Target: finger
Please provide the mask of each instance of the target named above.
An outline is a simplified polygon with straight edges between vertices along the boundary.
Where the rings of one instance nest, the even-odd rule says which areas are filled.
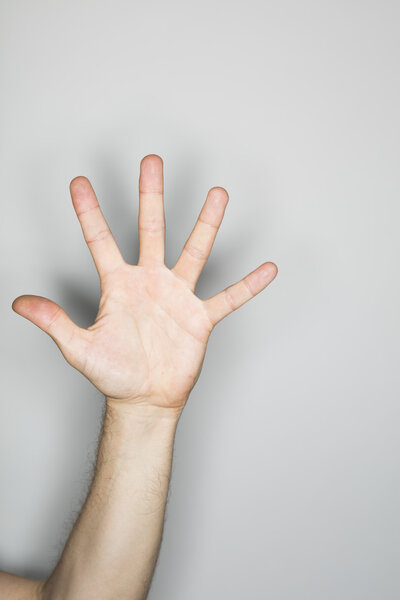
[[[229,197],[227,191],[223,188],[219,187],[215,187],[210,189],[197,221],[172,271],[187,281],[193,291],[203,268],[210,254],[217,232],[222,221]]]
[[[204,301],[205,306],[211,321],[214,325],[259,293],[274,279],[278,271],[277,266],[271,262],[266,262],[260,266],[238,282],[232,285],[210,298]]]
[[[15,299],[12,304],[13,310],[33,323],[53,338],[56,343],[67,360],[74,366],[78,368],[84,364],[87,346],[84,334],[85,330],[77,326],[68,316],[63,309],[51,300],[39,296],[29,295],[23,295]]]
[[[81,225],[84,237],[91,253],[100,277],[124,264],[124,260],[105,219],[101,211],[97,198],[90,182],[86,177],[78,176],[71,181],[70,185],[70,189],[73,205]]]
[[[163,263],[165,251],[165,221],[163,197],[163,162],[160,156],[152,154],[146,156],[142,159],[140,167],[139,186],[139,216],[138,220],[139,238],[139,257],[138,264],[141,265],[151,263]]]

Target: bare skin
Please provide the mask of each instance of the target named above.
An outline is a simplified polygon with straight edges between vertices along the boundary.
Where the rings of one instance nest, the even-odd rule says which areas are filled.
[[[3,573],[0,577],[0,591],[5,589],[10,600],[26,598],[50,598],[143,600],[147,595],[160,546],[176,425],[190,393],[200,374],[209,335],[218,322],[263,290],[277,275],[277,266],[271,262],[264,263],[241,280],[207,300],[201,300],[194,294],[196,284],[210,252],[228,202],[228,194],[224,188],[216,187],[210,189],[196,224],[173,268],[169,270],[164,263],[165,229],[163,194],[163,160],[155,154],[142,158],[139,181],[139,258],[137,266],[125,262],[99,207],[94,191],[88,179],[80,176],[71,181],[70,190],[73,204],[100,278],[101,298],[95,322],[87,329],[79,328],[53,301],[37,296],[22,295],[13,302],[13,310],[31,321],[52,337],[69,363],[89,379],[106,396],[106,413],[94,480],[88,497],[57,566],[47,582],[34,582]]]

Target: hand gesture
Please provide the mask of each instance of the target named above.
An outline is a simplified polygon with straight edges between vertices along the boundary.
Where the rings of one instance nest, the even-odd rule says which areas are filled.
[[[88,179],[82,176],[74,178],[70,184],[72,202],[100,278],[101,296],[95,322],[87,329],[77,326],[57,304],[43,297],[28,295],[17,297],[12,304],[14,311],[28,319],[52,337],[68,362],[82,373],[112,402],[165,407],[181,410],[200,373],[208,339],[213,328],[219,321],[260,292],[273,280],[277,273],[277,266],[271,262],[264,263],[241,280],[206,300],[199,299],[194,292],[197,281],[209,255],[228,201],[226,189],[215,187],[210,189],[197,221],[175,265],[169,270],[164,263],[165,227],[163,196],[163,161],[158,155],[148,155],[141,160],[139,182],[139,258],[136,266],[125,262],[100,209],[95,193]]]

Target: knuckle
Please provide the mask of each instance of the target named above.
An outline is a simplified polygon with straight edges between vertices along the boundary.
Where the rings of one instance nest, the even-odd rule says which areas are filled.
[[[109,237],[110,233],[109,229],[105,229],[100,231],[92,238],[86,240],[89,245],[96,242],[101,241]]]
[[[236,309],[237,307],[236,303],[232,295],[230,288],[228,288],[224,290],[224,297],[226,302],[228,306],[232,311]]]
[[[242,281],[243,285],[246,290],[250,295],[252,297],[255,295],[253,291],[247,278],[244,278]]]
[[[152,233],[157,233],[163,231],[165,227],[165,225],[164,221],[159,219],[160,218],[149,218],[145,220],[141,219],[139,223],[139,230],[142,231]]]
[[[201,261],[205,261],[207,258],[207,253],[203,250],[200,248],[195,246],[191,243],[186,243],[184,247],[185,251],[191,256],[196,259]]]
[[[54,328],[53,327],[57,322],[62,314],[62,310],[61,307],[57,306],[54,311],[52,315],[51,315],[47,324],[47,328],[49,332],[50,331]]]

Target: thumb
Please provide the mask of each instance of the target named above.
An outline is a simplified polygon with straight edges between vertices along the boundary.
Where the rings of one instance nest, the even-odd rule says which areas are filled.
[[[84,338],[84,330],[75,324],[61,307],[54,302],[46,298],[32,295],[23,295],[16,298],[12,304],[12,309],[18,314],[29,320],[49,335],[56,343],[67,360],[74,366],[78,368],[84,358],[85,352],[86,342]]]

